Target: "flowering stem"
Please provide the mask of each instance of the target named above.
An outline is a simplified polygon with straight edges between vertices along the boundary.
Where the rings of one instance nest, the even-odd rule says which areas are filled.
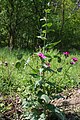
[[[47,12],[45,12],[46,23],[45,21],[46,25],[45,31],[46,31],[44,36],[45,36],[46,39],[44,40],[44,44],[43,51],[45,54],[45,44],[46,44],[45,40],[47,39]]]

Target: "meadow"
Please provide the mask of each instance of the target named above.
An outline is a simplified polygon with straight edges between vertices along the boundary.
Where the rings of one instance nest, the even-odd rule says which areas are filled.
[[[57,95],[57,94],[62,92],[66,89],[69,89],[80,88],[80,52],[75,49],[72,49],[68,51],[51,50],[45,51],[44,55],[42,50],[38,50],[37,52],[26,50],[19,50],[21,49],[11,51],[7,48],[1,48],[0,51],[0,120],[7,120],[5,119],[12,120],[59,120],[57,119],[63,120],[67,120],[63,111],[51,104],[51,100],[55,99],[55,95],[58,98],[63,96],[58,96]]]

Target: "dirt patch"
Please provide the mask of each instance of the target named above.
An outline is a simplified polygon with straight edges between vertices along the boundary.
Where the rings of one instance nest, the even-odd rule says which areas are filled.
[[[58,107],[65,112],[67,120],[80,120],[80,88],[76,89],[63,90],[65,91],[55,96],[55,98],[52,102],[51,100],[51,104],[53,104],[53,105]],[[14,112],[15,114],[15,110],[18,114],[19,112],[19,117],[22,112],[21,108],[20,107],[20,98],[17,96],[14,97],[16,98],[12,97],[4,98],[3,102],[7,107],[8,105],[10,109],[7,110],[9,111],[4,112],[4,116],[2,117],[1,115],[0,120],[5,120],[9,119],[7,120],[12,120],[11,117],[12,119]],[[50,119],[48,120],[54,120],[52,119],[54,118]],[[6,118],[3,117],[5,116]],[[54,119],[57,120],[59,119]],[[20,120],[20,118],[18,119]]]
[[[61,97],[59,99],[55,98],[52,102],[52,104],[53,104],[63,110],[66,114],[68,120],[80,120],[80,88],[76,88],[78,89],[73,89],[65,90],[63,93],[57,94]]]

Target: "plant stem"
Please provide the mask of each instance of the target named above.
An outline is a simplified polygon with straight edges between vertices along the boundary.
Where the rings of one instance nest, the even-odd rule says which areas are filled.
[[[45,19],[46,23],[45,21],[46,26],[45,30],[46,30],[44,37],[46,38],[44,41],[44,46],[43,51],[45,54],[45,48],[46,42],[45,41],[47,38],[47,12],[45,12],[45,16],[46,20]]]

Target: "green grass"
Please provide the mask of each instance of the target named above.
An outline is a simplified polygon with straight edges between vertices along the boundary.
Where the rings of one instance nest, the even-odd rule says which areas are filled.
[[[0,49],[0,94],[4,95],[5,96],[14,96],[13,99],[14,99],[16,95],[19,95],[22,99],[22,103],[23,109],[29,110],[36,106],[39,107],[40,107],[38,102],[37,99],[35,92],[38,93],[39,89],[39,85],[38,87],[38,90],[35,91],[35,86],[39,80],[41,78],[37,77],[36,77],[29,75],[34,73],[34,70],[30,69],[32,68],[38,71],[39,72],[41,65],[41,61],[37,54],[33,53],[32,51],[26,50],[17,50],[9,51],[8,48],[2,48],[4,49]],[[48,82],[50,82],[51,86],[47,85],[49,84],[45,84],[45,88],[47,92],[48,90],[49,97],[52,98],[54,97],[54,94],[61,92],[65,89],[67,89],[75,87],[80,87],[80,55],[79,51],[74,50],[74,51],[71,50],[69,57],[68,56],[65,60],[65,56],[57,50],[50,50],[50,51],[45,53],[46,58],[46,62],[47,62],[51,59],[50,66],[51,70],[56,71],[54,72],[46,71],[45,74],[45,80]],[[5,112],[6,109],[6,107],[1,101],[0,100],[0,110]],[[70,62],[73,57],[79,58],[78,59],[78,61],[73,65],[70,64]],[[30,59],[29,64],[30,65],[25,65],[25,64],[28,59]],[[2,105],[5,106],[5,107],[1,107]],[[23,57],[20,59],[21,55]],[[61,58],[61,61],[58,59]],[[59,58],[56,57],[53,56],[59,56],[57,57]],[[26,114],[27,116],[27,112],[26,110]],[[49,58],[50,55],[51,58]],[[25,100],[28,99],[28,101]],[[70,68],[68,67],[71,66]],[[59,63],[58,61],[59,60]],[[1,97],[0,99],[1,100]]]
[[[35,79],[30,76],[29,74],[32,73],[31,68],[28,66],[27,66],[24,68],[17,69],[15,66],[16,64],[16,62],[20,61],[17,58],[18,53],[19,54],[23,54],[23,58],[22,59],[26,60],[25,61],[30,57],[31,51],[25,50],[27,51],[21,50],[14,50],[10,52],[7,48],[2,48],[4,49],[0,49],[0,63],[2,63],[2,65],[0,65],[0,91],[4,93],[7,93],[11,91],[15,92],[16,91],[24,91],[24,90],[27,86],[30,80],[35,82]],[[69,74],[64,77],[64,71],[68,69],[68,66],[66,65],[66,61],[64,61],[65,59],[63,54],[60,55],[57,50],[54,51],[52,50],[49,52],[46,53],[50,55],[53,57],[53,59],[50,64],[51,64],[51,68],[56,71],[57,68],[63,68],[62,71],[63,72],[59,72],[56,74],[52,74],[54,75],[50,77],[49,81],[53,81],[53,82],[57,88],[57,89],[61,89],[60,90],[65,88],[65,86],[68,87],[73,87],[79,85],[80,81],[80,54],[79,52],[75,50],[74,53],[72,50],[69,57],[68,59],[67,57],[67,62],[69,63],[71,59],[71,58],[75,57],[78,58],[78,62],[74,65],[72,65],[72,66],[67,73]],[[30,60],[30,64],[33,68],[38,69],[36,68],[40,63],[40,59],[38,57],[34,56],[33,57],[31,56]],[[53,56],[57,54],[62,58],[61,64],[57,62],[57,58],[54,58]],[[50,76],[51,73],[47,74],[46,72],[46,78]],[[7,62],[8,66],[5,65],[5,62]]]
[[[23,81],[23,72],[16,69],[15,66],[16,62],[18,61],[17,58],[17,54],[20,54],[18,53],[23,54],[24,54],[24,59],[27,59],[29,54],[30,54],[29,51],[23,52],[25,51],[19,50],[21,51],[17,50],[14,50],[11,52],[6,48],[2,49],[0,49],[0,91],[4,93],[8,93],[9,92],[10,94],[10,90],[14,91],[15,93],[15,89],[16,91],[19,85],[20,87],[21,81],[22,79]],[[7,62],[7,66],[6,64]]]

